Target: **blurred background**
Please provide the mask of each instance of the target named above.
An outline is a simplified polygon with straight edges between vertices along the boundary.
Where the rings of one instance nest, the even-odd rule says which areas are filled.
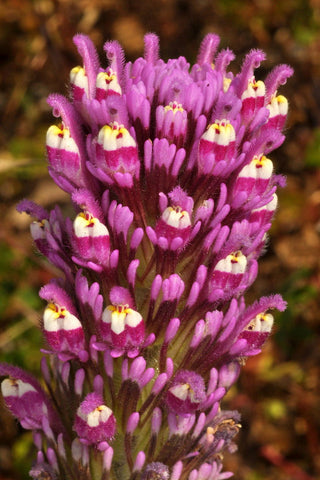
[[[237,440],[239,451],[226,459],[226,468],[234,470],[236,480],[315,480],[320,477],[320,327],[320,36],[320,0],[288,0],[284,2],[272,0],[229,0],[0,0],[0,118],[0,359],[26,368],[38,375],[41,340],[38,324],[43,306],[38,297],[38,289],[55,274],[33,247],[29,232],[29,217],[15,213],[15,204],[25,196],[48,208],[57,203],[64,205],[67,196],[54,185],[47,173],[44,148],[45,132],[54,121],[45,99],[50,92],[66,93],[70,68],[81,63],[71,39],[75,33],[81,32],[90,35],[103,59],[103,42],[116,38],[125,49],[127,61],[142,55],[144,34],[151,31],[160,36],[163,59],[183,55],[194,63],[199,45],[205,33],[214,32],[221,36],[221,47],[230,47],[238,56],[231,69],[237,70],[246,52],[252,48],[262,48],[269,56],[256,76],[262,79],[277,63],[287,63],[294,67],[295,75],[280,92],[289,98],[290,113],[287,125],[287,142],[271,156],[277,172],[287,176],[287,187],[280,192],[280,206],[271,232],[268,251],[260,261],[260,275],[249,295],[248,302],[259,296],[280,292],[289,303],[287,311],[277,317],[273,337],[264,348],[263,353],[247,362],[236,388],[230,391],[225,407],[241,410],[243,426]],[[31,434],[22,430],[0,405],[0,480],[26,480],[33,456]]]

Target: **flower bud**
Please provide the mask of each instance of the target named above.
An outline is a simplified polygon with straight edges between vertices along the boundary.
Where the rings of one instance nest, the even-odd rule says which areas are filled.
[[[274,193],[272,196],[271,200],[265,205],[259,208],[255,209],[252,210],[249,218],[249,222],[252,223],[257,223],[260,227],[269,223],[271,220],[277,207],[278,199],[277,195]]]
[[[123,288],[114,286],[110,293],[110,298],[116,296],[114,303],[105,308],[102,315],[102,319],[100,323],[100,333],[103,340],[110,346],[113,351],[119,355],[126,351],[131,353],[130,355],[138,352],[143,343],[145,334],[145,328],[143,319],[139,312],[130,307],[131,299],[128,297],[129,293]]]
[[[118,80],[116,73],[110,66],[106,71],[99,72],[96,78],[96,99],[100,101],[106,98],[111,95],[121,95],[122,91],[120,86]]]
[[[50,251],[50,248],[47,239],[47,232],[50,232],[50,225],[48,219],[44,219],[40,221],[33,221],[30,226],[31,235],[39,251],[44,255],[48,255]]]
[[[123,125],[119,125],[116,121],[108,125],[103,126],[99,132],[96,145],[96,166],[100,168],[112,177],[116,172],[123,173],[128,173],[137,178],[139,177],[140,163],[136,143],[134,139]]]
[[[204,379],[199,375],[192,371],[180,370],[174,378],[166,396],[166,403],[170,412],[183,416],[194,412],[198,410],[201,404],[206,398]]]
[[[158,106],[156,113],[157,132],[156,135],[157,138],[167,138],[170,143],[174,143],[178,147],[183,144],[184,139],[187,131],[188,119],[186,110],[183,109],[181,104],[179,104],[176,102],[170,102],[167,106],[163,107],[162,105]]]
[[[10,378],[2,380],[1,387],[1,391],[6,404],[13,415],[18,418],[24,429],[42,429],[42,418],[48,415],[48,410],[45,402],[43,396],[38,392],[34,386],[20,379]]]
[[[178,206],[173,207],[169,206],[163,212],[160,219],[157,223],[155,230],[158,237],[164,237],[168,239],[170,244],[173,239],[178,236],[183,239],[183,243],[186,243],[190,235],[191,225],[191,220],[188,212],[182,209]]]
[[[256,195],[263,195],[269,185],[271,177],[273,173],[273,162],[262,154],[254,157],[251,162],[243,167],[238,176],[233,189],[233,196],[236,198],[239,193],[245,193],[247,197],[252,197]]]
[[[172,206],[167,206],[167,199],[164,195],[160,196],[160,208],[162,203],[163,203],[161,216],[156,225],[154,233],[155,241],[162,246],[161,239],[165,240],[165,244],[170,249],[176,249],[177,244],[180,251],[186,244],[190,238],[192,222],[191,221],[191,217],[193,205],[193,199],[187,196],[186,192],[179,187],[175,187],[168,195],[171,201]],[[149,235],[149,231],[147,228],[147,232]],[[153,241],[152,236],[151,239]]]
[[[109,232],[106,226],[88,212],[81,212],[76,217],[73,224],[74,232],[74,246],[77,253],[81,259],[93,261],[102,264],[107,264],[110,256],[110,241]]]
[[[70,80],[71,90],[72,96],[74,101],[81,101],[84,95],[88,96],[88,90],[89,92],[88,83],[88,79],[84,68],[80,66],[76,66],[71,70],[70,75]]]
[[[215,266],[212,273],[211,286],[222,288],[234,288],[238,287],[242,279],[247,267],[247,259],[245,255],[243,255],[241,251],[237,251],[220,260]]]
[[[48,304],[45,310],[43,318],[43,326],[45,339],[53,351],[59,353],[71,353],[76,355],[85,349],[84,332],[81,323],[77,317],[71,313],[63,306],[52,302]]]
[[[227,120],[216,120],[216,123],[210,125],[202,136],[199,143],[198,164],[199,171],[204,174],[211,174],[215,164],[221,161],[230,161],[235,154],[235,131],[233,125]]]
[[[73,428],[80,439],[82,443],[89,445],[98,445],[103,442],[108,442],[114,437],[116,430],[116,421],[111,409],[105,405],[102,397],[98,394],[94,392],[88,394],[78,408]]]
[[[48,158],[48,162],[53,171],[64,176],[78,186],[82,186],[82,177],[80,157],[78,146],[72,137],[71,137],[69,129],[62,125],[61,127],[54,125],[47,130],[46,145]]]
[[[266,90],[264,82],[260,80],[256,81],[253,77],[248,83],[248,87],[243,93],[241,97],[242,102],[242,106],[241,113],[245,121],[249,121],[258,110],[264,106],[264,103]]]
[[[281,130],[284,126],[286,119],[288,111],[288,102],[286,98],[282,95],[278,95],[273,97],[267,107],[270,112],[270,114],[268,122],[268,126]]]
[[[250,322],[244,330],[238,337],[245,339],[250,347],[255,349],[260,348],[264,344],[268,337],[272,329],[274,321],[273,315],[269,313],[260,313],[252,320]]]

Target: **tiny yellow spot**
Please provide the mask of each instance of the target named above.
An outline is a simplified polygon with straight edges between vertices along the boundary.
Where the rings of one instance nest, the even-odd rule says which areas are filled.
[[[100,72],[97,77],[97,78],[102,79],[108,84],[112,81],[117,79],[116,74],[112,71],[108,72]]]
[[[249,87],[253,88],[254,90],[258,90],[259,88],[263,88],[264,90],[264,82],[260,80],[256,81],[255,80],[250,82],[249,83]]]
[[[238,263],[240,259],[241,256],[243,255],[241,251],[237,251],[235,252],[231,254],[230,253],[230,257],[231,263]]]
[[[63,318],[66,316],[67,312],[67,310],[63,307],[61,307],[52,302],[49,302],[46,308],[47,310],[51,310],[54,316],[54,318]]]
[[[176,102],[170,102],[169,105],[165,106],[164,109],[166,112],[169,111],[173,111],[173,113],[179,112],[177,111],[183,112],[184,110],[181,104],[180,104]]]
[[[259,157],[255,156],[253,159],[254,165],[255,163],[256,168],[260,168],[264,167],[269,160],[266,156],[262,155]]]
[[[84,211],[85,212],[80,212],[78,215],[78,217],[82,218],[86,224],[87,227],[92,227],[96,224],[98,220],[89,213]]]
[[[277,102],[280,103],[288,103],[287,99],[286,97],[282,95],[278,95],[276,98]]]
[[[70,74],[75,75],[81,72],[82,74],[86,75],[84,68],[81,66],[75,66],[77,67],[73,67],[70,73]]]
[[[96,408],[96,410],[100,412],[105,410],[108,408],[104,405],[102,405]]]
[[[223,89],[225,93],[227,92],[231,83],[231,79],[226,77],[224,77],[223,82]]]

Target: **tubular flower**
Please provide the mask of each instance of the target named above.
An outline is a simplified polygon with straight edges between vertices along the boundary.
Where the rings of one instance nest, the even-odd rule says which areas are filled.
[[[128,291],[122,287],[113,287],[110,292],[110,297],[113,302],[113,304],[106,307],[102,314],[102,320],[100,324],[100,333],[102,338],[107,344],[111,350],[112,356],[119,356],[126,352],[131,358],[137,355],[139,351],[139,347],[143,345],[145,328],[143,319],[140,313],[131,308],[133,302]]]
[[[75,419],[74,428],[82,443],[90,445],[93,444],[98,444],[100,448],[104,450],[109,446],[107,442],[113,438],[116,428],[116,421],[111,409],[104,405],[102,397],[96,393],[89,393],[82,402],[77,410]]]
[[[201,44],[196,64],[191,67],[183,56],[166,62],[159,58],[159,42],[155,34],[145,35],[145,55],[133,62],[125,62],[123,50],[117,42],[106,42],[107,66],[100,67],[97,53],[90,39],[80,34],[73,38],[83,63],[71,70],[69,99],[59,94],[50,95],[48,101],[60,123],[49,128],[46,141],[49,173],[58,185],[69,194],[75,213],[65,219],[58,207],[49,212],[27,200],[21,202],[17,209],[34,217],[31,232],[37,248],[62,274],[40,290],[40,297],[47,302],[41,324],[45,344],[41,366],[45,387],[21,369],[4,364],[0,365],[1,391],[7,407],[24,428],[33,430],[38,454],[30,473],[31,478],[102,478],[116,480],[223,480],[233,474],[223,471],[223,451],[236,449],[232,439],[240,428],[238,412],[222,410],[223,398],[237,379],[245,359],[258,353],[270,334],[274,320],[271,309],[284,310],[286,305],[280,296],[263,297],[247,307],[243,296],[258,274],[258,258],[263,251],[277,203],[276,189],[285,183],[273,164],[270,153],[284,141],[283,131],[289,103],[277,90],[293,72],[287,64],[276,67],[265,80],[257,79],[256,70],[266,56],[259,50],[252,50],[245,58],[239,73],[233,74],[227,69],[234,56],[229,49],[218,52],[219,38],[213,34],[207,35]]]

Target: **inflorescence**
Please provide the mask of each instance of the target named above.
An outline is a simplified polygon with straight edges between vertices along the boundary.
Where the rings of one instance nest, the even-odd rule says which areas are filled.
[[[48,101],[60,123],[49,128],[46,143],[50,175],[59,187],[69,194],[75,212],[73,218],[64,218],[58,206],[49,212],[30,201],[22,200],[17,209],[34,217],[30,232],[38,249],[61,272],[61,276],[41,288],[40,297],[47,302],[41,324],[44,341],[41,383],[18,367],[0,364],[2,394],[8,408],[24,428],[32,431],[38,454],[30,473],[34,479],[107,480],[222,480],[230,477],[232,472],[222,472],[223,451],[236,449],[232,439],[239,429],[239,413],[221,409],[221,402],[235,381],[246,358],[259,353],[273,326],[272,309],[284,310],[286,304],[279,295],[264,297],[247,307],[243,296],[258,274],[257,258],[263,253],[272,218],[277,206],[276,188],[284,185],[284,179],[275,173],[269,153],[282,144],[288,101],[276,92],[293,72],[287,65],[279,65],[264,80],[256,80],[254,71],[266,57],[261,50],[250,50],[236,76],[226,69],[235,56],[228,48],[217,53],[219,38],[213,34],[206,35],[201,45],[196,64],[191,67],[183,56],[166,62],[159,58],[159,45],[157,35],[146,34],[144,56],[126,64],[121,46],[115,40],[104,45],[109,67],[101,69],[92,40],[79,33],[74,39],[84,65],[73,68],[70,75],[70,100],[59,94],[50,94]]]

